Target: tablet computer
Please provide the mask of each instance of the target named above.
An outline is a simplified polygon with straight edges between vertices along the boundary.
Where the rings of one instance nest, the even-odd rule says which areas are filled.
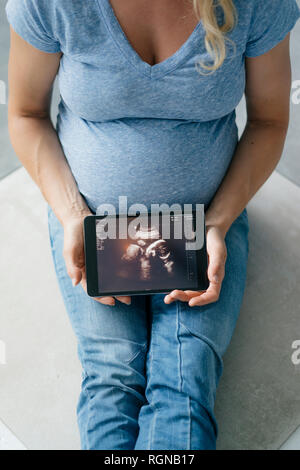
[[[147,213],[133,216],[125,215],[95,215],[87,216],[84,220],[84,239],[87,286],[88,295],[94,297],[105,296],[167,293],[175,289],[186,290],[206,290],[209,284],[207,276],[207,260],[204,213],[197,219],[197,211],[193,210],[189,213],[168,214],[160,213],[155,215]]]

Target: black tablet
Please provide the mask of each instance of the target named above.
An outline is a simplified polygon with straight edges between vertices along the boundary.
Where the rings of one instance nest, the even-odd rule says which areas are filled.
[[[147,213],[134,216],[122,215],[92,215],[84,218],[84,235],[87,288],[88,294],[93,297],[113,295],[131,295],[161,293],[167,293],[175,289],[186,290],[206,290],[209,284],[207,276],[207,260],[204,213],[197,219],[197,210],[187,213],[169,214],[151,214]]]

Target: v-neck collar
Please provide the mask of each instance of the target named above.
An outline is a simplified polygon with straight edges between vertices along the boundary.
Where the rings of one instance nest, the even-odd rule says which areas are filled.
[[[112,37],[123,53],[134,66],[143,74],[150,78],[158,78],[167,73],[175,69],[179,64],[188,59],[197,44],[201,45],[199,40],[204,30],[201,20],[199,21],[189,37],[176,52],[164,60],[156,64],[152,65],[143,60],[131,45],[120,24],[111,5],[110,0],[97,0],[99,7],[107,27]]]

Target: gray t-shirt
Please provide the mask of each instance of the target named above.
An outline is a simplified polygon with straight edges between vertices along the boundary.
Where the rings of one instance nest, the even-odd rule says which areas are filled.
[[[205,31],[201,20],[186,42],[172,55],[162,62],[152,66],[142,60],[132,47],[120,25],[109,0],[9,0],[6,7],[8,21],[17,33],[35,47],[48,53],[63,51],[58,74],[61,98],[57,123],[57,131],[66,157],[82,194],[94,212],[100,203],[110,203],[117,205],[119,196],[128,196],[128,204],[143,203],[150,207],[150,203],[209,203],[221,182],[231,161],[238,139],[235,110],[244,93],[245,83],[245,57],[255,57],[268,51],[281,41],[294,26],[300,15],[296,0],[235,0],[238,17],[237,25],[228,36],[235,42],[235,50],[228,42],[226,61],[214,74],[200,75],[195,66],[195,60],[210,61],[204,42]],[[222,11],[218,8],[218,21],[222,22]]]

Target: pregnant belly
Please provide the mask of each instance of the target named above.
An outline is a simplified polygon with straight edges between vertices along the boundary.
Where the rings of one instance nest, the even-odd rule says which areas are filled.
[[[65,154],[78,185],[79,190],[85,198],[90,207],[95,211],[101,203],[109,203],[118,208],[119,196],[127,196],[128,205],[136,203],[143,203],[149,208],[152,203],[182,204],[187,203],[202,203],[207,205],[213,196],[222,180],[230,162],[237,142],[237,130],[235,122],[235,112],[221,119],[204,123],[192,121],[153,119],[125,119],[96,123],[78,118],[68,119],[58,115],[57,131]]]

